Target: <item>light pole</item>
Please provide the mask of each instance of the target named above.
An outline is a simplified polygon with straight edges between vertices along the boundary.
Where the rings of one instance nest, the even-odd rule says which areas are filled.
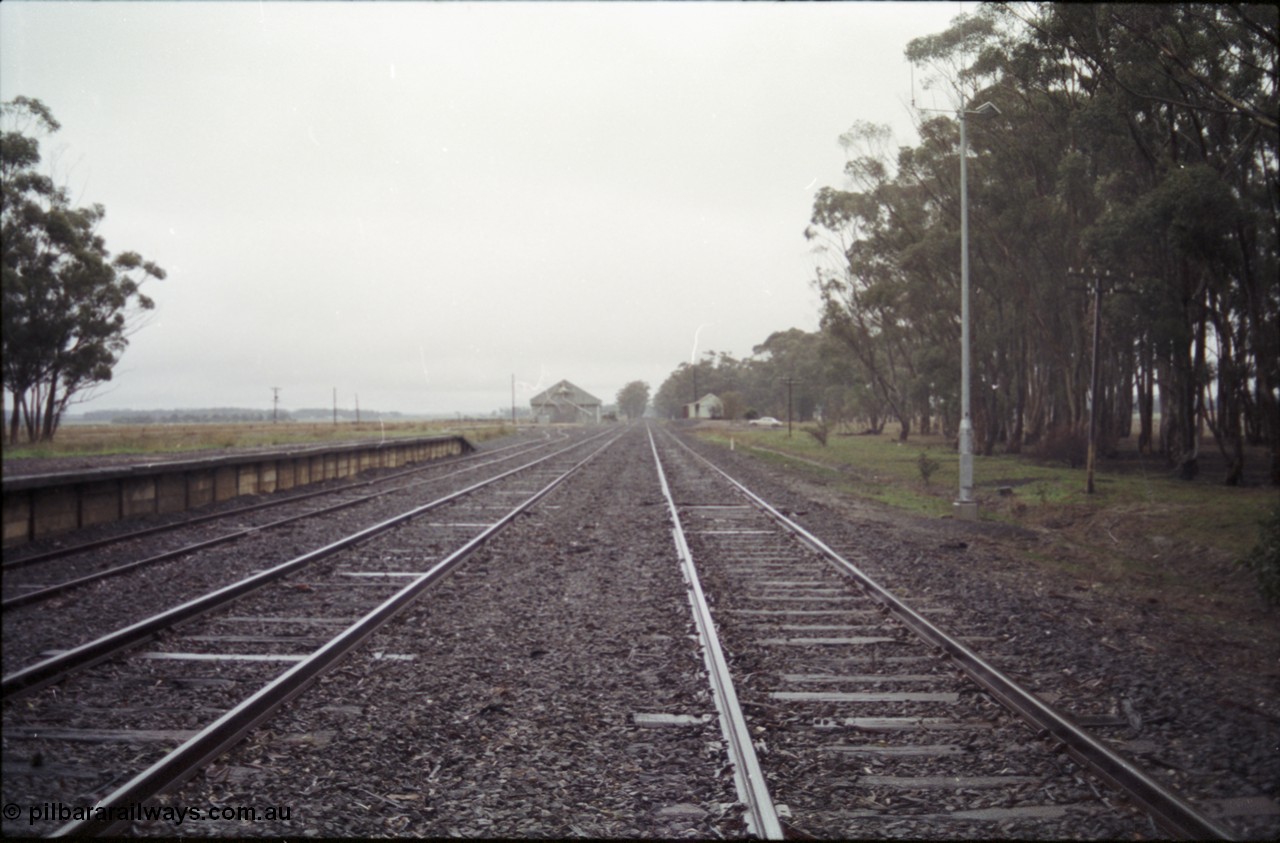
[[[1000,114],[999,109],[993,103],[987,102],[975,109],[969,111],[962,106],[957,112],[960,134],[961,270],[962,301],[961,306],[962,332],[961,341],[962,395],[962,416],[959,429],[959,496],[954,505],[957,516],[966,520],[976,519],[978,506],[973,496],[973,431],[971,414],[970,343],[970,285],[969,272],[966,115]]]

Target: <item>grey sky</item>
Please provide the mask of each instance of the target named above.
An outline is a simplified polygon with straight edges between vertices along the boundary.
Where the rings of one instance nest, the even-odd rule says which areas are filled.
[[[137,251],[167,269],[169,278],[146,286],[158,309],[130,344],[113,381],[77,409],[266,406],[279,385],[282,407],[328,407],[336,386],[341,405],[411,412],[487,412],[509,404],[512,373],[519,402],[564,377],[610,403],[626,381],[645,379],[653,389],[697,348],[747,355],[774,330],[817,328],[817,298],[810,286],[816,259],[802,235],[818,188],[844,184],[838,136],[857,120],[891,124],[902,144],[911,141],[910,80],[902,49],[912,37],[941,31],[962,8],[950,3],[712,4],[121,3],[0,3],[0,98],[39,97],[64,127],[42,145],[46,161],[80,204],[103,203],[107,248]]]

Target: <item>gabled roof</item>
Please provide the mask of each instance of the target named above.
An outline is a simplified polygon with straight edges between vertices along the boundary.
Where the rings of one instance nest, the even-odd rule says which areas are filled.
[[[602,401],[566,380],[562,380],[530,399],[531,406],[538,406],[550,404],[572,404],[580,407],[601,405]]]
[[[715,403],[722,403],[721,399],[713,393],[707,393],[695,402],[690,402],[685,406],[691,406],[694,404],[698,404],[709,405]]]

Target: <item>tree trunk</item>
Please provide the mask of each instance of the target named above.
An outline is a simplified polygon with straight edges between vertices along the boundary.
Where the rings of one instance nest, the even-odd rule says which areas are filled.
[[[52,441],[56,427],[56,415],[55,410],[57,399],[59,376],[59,372],[56,368],[50,375],[48,393],[45,399],[45,404],[40,436],[42,441]]]
[[[9,424],[8,440],[11,445],[17,444],[20,416],[20,392],[13,391],[13,404]]]
[[[29,399],[27,392],[21,396],[20,401],[22,408],[24,425],[26,429],[28,442],[34,443],[37,439],[37,426],[40,401],[40,395],[38,386],[31,388]],[[32,406],[36,407],[33,412]]]
[[[1280,329],[1265,313],[1262,304],[1266,297],[1266,273],[1255,272],[1252,257],[1254,251],[1253,238],[1243,224],[1238,224],[1236,240],[1241,250],[1242,286],[1246,294],[1247,331],[1255,360],[1257,405],[1261,440],[1270,444],[1269,483],[1280,487],[1280,406],[1275,397],[1277,385],[1273,377],[1274,362],[1280,355]]]
[[[1154,441],[1154,416],[1155,380],[1150,342],[1145,336],[1140,339],[1140,374],[1138,388],[1138,405],[1140,420],[1138,447],[1140,454],[1148,455],[1152,453]]]
[[[1017,369],[1015,373],[1016,386],[1015,403],[1012,421],[1012,429],[1006,447],[1006,452],[1010,454],[1021,454],[1024,431],[1024,415],[1026,410],[1027,390],[1027,364],[1026,343],[1024,338],[1019,344]]]

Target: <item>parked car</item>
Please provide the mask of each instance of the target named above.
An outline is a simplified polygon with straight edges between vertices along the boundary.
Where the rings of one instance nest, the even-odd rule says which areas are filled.
[[[775,428],[779,428],[783,425],[779,420],[773,417],[766,416],[748,421],[749,426],[758,426]]]

